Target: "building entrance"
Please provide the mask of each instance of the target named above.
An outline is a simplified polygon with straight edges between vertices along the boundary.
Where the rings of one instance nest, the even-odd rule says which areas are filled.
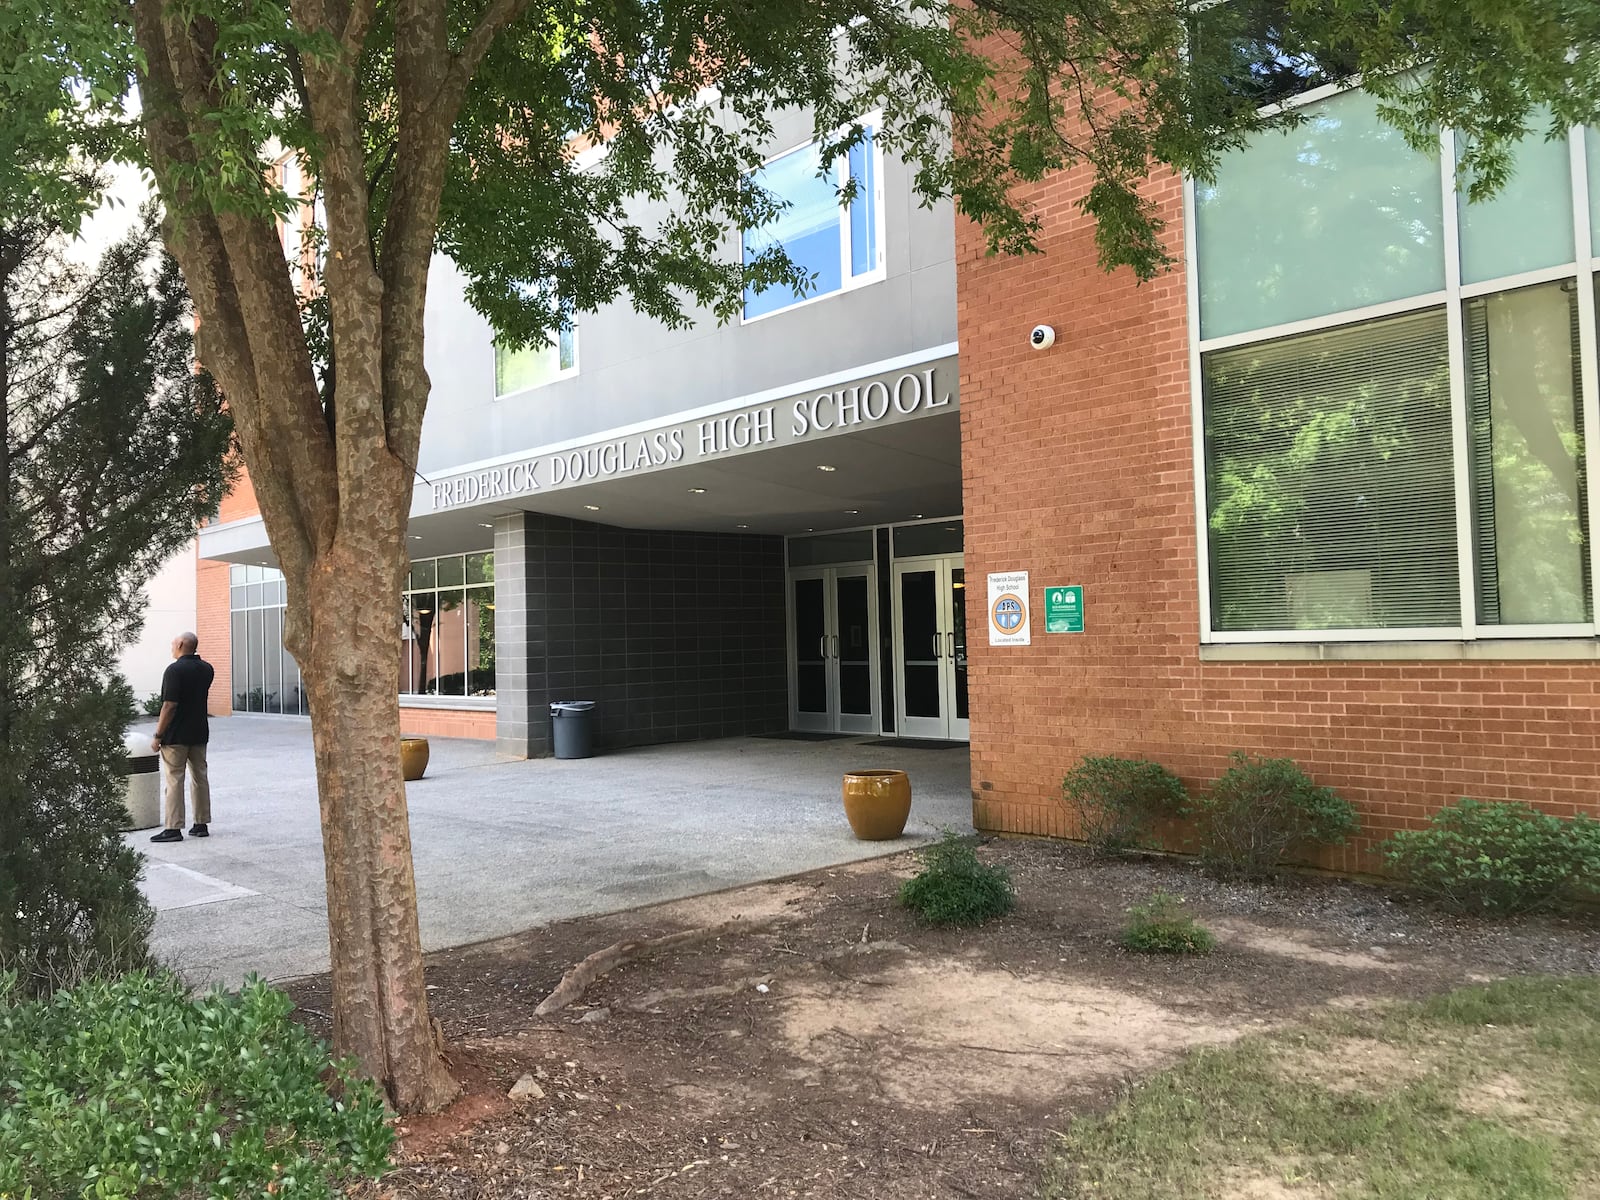
[[[896,561],[893,566],[894,640],[898,729],[906,736],[969,740],[968,673],[965,615],[965,581],[962,555]]]
[[[790,641],[791,727],[798,730],[850,733],[876,733],[880,730],[877,638],[876,569],[871,563],[790,571],[791,635]]]

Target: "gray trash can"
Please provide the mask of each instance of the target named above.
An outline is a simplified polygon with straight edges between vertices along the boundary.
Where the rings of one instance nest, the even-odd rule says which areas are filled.
[[[596,703],[589,701],[560,701],[551,704],[554,757],[558,759],[580,759],[593,756],[593,712]]]

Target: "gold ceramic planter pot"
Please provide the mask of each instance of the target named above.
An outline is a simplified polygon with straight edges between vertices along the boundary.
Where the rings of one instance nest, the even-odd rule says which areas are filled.
[[[864,769],[847,773],[843,777],[842,795],[846,815],[853,832],[859,840],[875,841],[897,839],[903,832],[911,807],[911,786],[906,772],[892,769]]]
[[[400,745],[400,754],[404,781],[412,781],[422,779],[429,761],[430,751],[429,743],[425,737],[402,737]]]

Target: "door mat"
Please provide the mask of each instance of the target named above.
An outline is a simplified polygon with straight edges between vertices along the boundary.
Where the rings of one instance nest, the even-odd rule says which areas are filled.
[[[827,732],[790,730],[772,733],[751,735],[758,738],[774,740],[790,740],[810,742],[830,741],[859,736],[855,734]]]
[[[898,737],[868,741],[862,744],[869,747],[920,749],[969,749],[970,742],[961,741]]]

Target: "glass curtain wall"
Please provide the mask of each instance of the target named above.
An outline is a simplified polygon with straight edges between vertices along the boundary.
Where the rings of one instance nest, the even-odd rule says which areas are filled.
[[[1211,631],[1235,640],[1272,640],[1274,635],[1396,636],[1594,635],[1585,435],[1585,394],[1598,368],[1582,337],[1600,231],[1586,231],[1590,209],[1600,218],[1600,139],[1592,131],[1550,140],[1533,133],[1519,146],[1511,181],[1493,201],[1471,205],[1454,187],[1461,147],[1444,135],[1437,154],[1419,153],[1378,118],[1374,99],[1354,90],[1306,105],[1306,122],[1225,156],[1213,183],[1195,183],[1193,219]]]
[[[232,703],[234,711],[304,716],[309,711],[298,665],[282,643],[286,591],[283,573],[272,568],[234,564],[230,568],[230,608]]]
[[[493,697],[495,693],[494,606],[493,555],[492,551],[413,561],[402,602],[402,651],[399,689],[403,695],[467,697]]]

